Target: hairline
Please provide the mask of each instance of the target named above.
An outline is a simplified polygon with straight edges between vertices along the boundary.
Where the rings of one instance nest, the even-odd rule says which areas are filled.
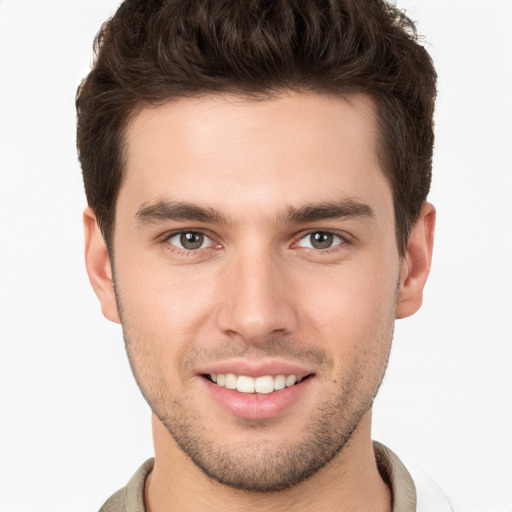
[[[261,90],[252,89],[248,87],[234,86],[220,90],[201,90],[173,95],[169,94],[160,100],[149,101],[141,99],[127,112],[119,131],[119,142],[120,180],[112,207],[112,214],[109,219],[108,226],[100,226],[108,251],[112,260],[114,252],[114,240],[117,206],[119,194],[124,182],[127,165],[128,153],[127,132],[131,123],[140,113],[146,109],[158,108],[170,103],[190,99],[198,99],[212,97],[223,97],[230,96],[247,101],[268,101],[291,92],[307,95],[312,95],[328,97],[349,102],[351,98],[360,95],[370,100],[374,118],[375,138],[375,150],[380,169],[389,185],[392,195],[393,205],[395,239],[400,258],[404,256],[406,244],[410,228],[401,233],[397,220],[397,201],[391,166],[389,151],[386,144],[384,131],[386,120],[382,114],[381,96],[376,90],[370,91],[361,86],[350,85],[337,91],[333,90],[323,90],[319,88],[303,86],[299,85],[287,85],[271,87]],[[417,219],[412,219],[413,223]]]

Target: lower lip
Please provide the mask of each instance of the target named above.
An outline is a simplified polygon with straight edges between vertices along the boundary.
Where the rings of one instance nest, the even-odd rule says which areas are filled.
[[[219,386],[203,377],[203,380],[208,391],[216,402],[228,412],[235,416],[247,419],[269,419],[278,416],[286,411],[296,404],[310,386],[314,377],[310,376],[299,383],[287,388],[267,394],[254,394],[242,393]]]

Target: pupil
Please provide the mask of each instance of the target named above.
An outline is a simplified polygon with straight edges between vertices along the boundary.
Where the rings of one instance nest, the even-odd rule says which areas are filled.
[[[329,233],[322,232],[318,232],[311,235],[311,243],[314,248],[319,249],[325,249],[331,247],[333,242],[333,234]]]
[[[200,233],[189,232],[181,234],[180,238],[180,242],[185,249],[193,250],[200,248],[203,243],[204,239],[204,235]]]

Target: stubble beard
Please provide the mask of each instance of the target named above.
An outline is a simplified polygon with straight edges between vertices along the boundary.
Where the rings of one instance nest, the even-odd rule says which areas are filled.
[[[126,349],[137,383],[153,412],[163,424],[178,446],[205,475],[222,484],[238,489],[255,492],[272,492],[293,486],[305,480],[342,453],[366,412],[371,408],[385,372],[388,353],[378,361],[355,361],[349,375],[329,377],[340,384],[309,413],[310,417],[299,441],[277,447],[247,442],[239,447],[229,439],[219,443],[214,421],[205,422],[198,409],[189,404],[194,404],[191,396],[185,393],[179,397],[171,395],[163,378],[155,379],[155,374],[145,374],[151,366],[143,362],[144,356],[135,348],[143,346],[139,340],[128,339],[125,332]],[[259,434],[267,429],[271,433],[276,427],[272,420],[239,420],[239,427],[247,432],[246,438],[250,439],[252,430]],[[380,366],[380,372],[374,373],[372,385],[368,387],[368,374],[374,372],[376,363]],[[332,361],[324,359],[324,368],[332,367]],[[380,340],[381,344],[390,345],[390,338]],[[297,352],[296,345],[292,350],[294,356]],[[326,357],[323,352],[316,357]],[[279,349],[281,355],[287,354]]]
[[[339,397],[337,401],[324,402],[319,405],[300,441],[277,448],[253,444],[235,447],[228,444],[221,446],[208,438],[208,432],[198,424],[201,420],[192,416],[193,412],[182,401],[174,400],[171,414],[164,416],[158,414],[159,410],[153,409],[183,452],[208,476],[219,483],[238,489],[255,492],[272,492],[291,487],[304,481],[334,459],[345,447],[359,424],[361,419],[371,406],[373,400],[359,405],[358,409],[346,415],[348,409],[344,395]],[[272,429],[271,422],[260,421],[256,426],[252,420],[245,427],[249,437],[252,429],[260,432],[267,428]]]
[[[342,454],[365,414],[371,409],[387,368],[394,328],[394,312],[398,291],[397,287],[394,301],[385,327],[360,342],[372,348],[361,352],[360,357],[355,359],[348,374],[330,376],[331,381],[339,383],[337,389],[324,397],[311,414],[308,424],[300,440],[279,448],[256,445],[233,446],[228,438],[225,444],[217,443],[212,437],[213,422],[206,423],[197,410],[188,405],[193,401],[186,393],[179,397],[171,396],[163,375],[155,376],[147,346],[139,335],[129,336],[126,323],[122,321],[126,349],[130,364],[138,386],[152,411],[163,424],[178,446],[203,473],[215,481],[233,488],[254,492],[272,492],[295,486],[308,478]],[[323,350],[302,348],[295,340],[271,340],[266,346],[255,349],[264,355],[292,356],[305,361],[312,358],[325,369],[334,368],[334,362]],[[272,420],[247,420],[239,423],[250,434],[251,429],[260,431],[268,427],[272,428]],[[221,353],[226,356],[249,354],[253,348],[246,345],[235,345]],[[116,289],[119,314],[123,320],[122,304]],[[181,364],[182,368],[194,360],[193,353],[188,362]],[[369,384],[368,376],[374,377]]]

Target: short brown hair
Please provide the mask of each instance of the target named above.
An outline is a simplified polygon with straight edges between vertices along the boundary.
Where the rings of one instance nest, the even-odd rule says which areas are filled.
[[[430,57],[418,40],[414,24],[403,12],[381,0],[125,0],[112,18],[104,24],[95,39],[95,60],[92,70],[79,87],[76,100],[78,117],[77,142],[88,203],[95,213],[107,244],[111,248],[117,195],[123,178],[124,160],[124,133],[130,119],[144,106],[155,105],[175,98],[215,93],[234,93],[249,97],[270,95],[286,89],[340,95],[362,92],[372,97],[377,107],[381,164],[393,190],[397,243],[400,254],[404,254],[410,229],[418,215],[430,189],[433,143],[433,114],[436,89],[436,74]]]

